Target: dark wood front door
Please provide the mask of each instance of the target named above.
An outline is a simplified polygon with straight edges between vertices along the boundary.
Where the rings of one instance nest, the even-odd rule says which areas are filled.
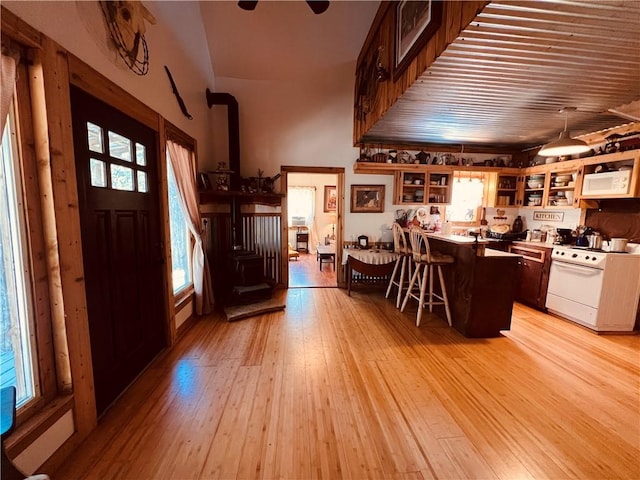
[[[73,87],[71,91],[74,142],[80,209],[82,242],[97,412],[101,414],[166,345],[163,278],[162,246],[159,213],[157,136],[154,131],[80,90]]]

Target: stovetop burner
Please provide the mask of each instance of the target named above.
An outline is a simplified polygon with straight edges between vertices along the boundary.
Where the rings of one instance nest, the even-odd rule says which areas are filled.
[[[571,246],[570,249],[575,250],[586,251],[590,252],[611,253],[630,253],[628,252],[612,252],[602,249],[598,249],[587,247],[575,246]]]
[[[571,246],[570,248],[572,249],[584,251],[601,252],[606,253],[605,250],[601,249],[602,248],[598,249],[589,247],[575,246]]]

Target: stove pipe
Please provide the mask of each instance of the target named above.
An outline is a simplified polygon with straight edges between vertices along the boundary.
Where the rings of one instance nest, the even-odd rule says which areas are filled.
[[[240,192],[240,151],[239,128],[239,114],[238,103],[234,96],[228,93],[212,92],[207,88],[206,93],[207,106],[210,108],[214,105],[223,105],[227,107],[229,162],[229,168],[233,173],[230,174],[230,192]],[[238,236],[242,229],[240,203],[235,196],[231,196],[231,225],[232,245],[234,250],[241,249]]]

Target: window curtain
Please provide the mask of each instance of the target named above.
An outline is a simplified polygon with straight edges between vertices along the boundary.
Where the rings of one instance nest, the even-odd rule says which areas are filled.
[[[293,186],[288,188],[287,202],[289,226],[293,225],[292,218],[295,217],[304,217],[306,226],[311,227],[314,223],[315,201],[316,187],[301,187]]]
[[[16,71],[17,61],[19,57],[17,53],[12,51],[3,44],[2,46],[1,59],[1,76],[0,99],[0,118],[1,126],[0,135],[3,134],[8,114],[15,88],[16,76]]]
[[[190,150],[168,139],[167,146],[172,167],[175,176],[181,202],[187,224],[195,239],[192,257],[192,267],[196,306],[196,314],[201,315],[211,313],[213,309],[213,290],[208,262],[203,247],[203,238],[206,232],[199,212],[198,197],[196,185],[196,176]]]
[[[309,241],[307,246],[311,252],[312,245],[316,245],[318,240],[315,225],[315,206],[316,188],[312,186],[288,186],[287,197],[288,221],[289,227],[297,228],[303,218],[304,226],[308,229],[309,237]]]

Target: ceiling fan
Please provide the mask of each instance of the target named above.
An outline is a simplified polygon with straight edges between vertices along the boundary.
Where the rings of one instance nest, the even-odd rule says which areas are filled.
[[[324,12],[328,9],[329,5],[329,0],[306,0],[306,2],[312,10],[314,14],[320,14]],[[257,5],[258,1],[238,1],[238,6],[242,9],[251,11],[255,9]]]

